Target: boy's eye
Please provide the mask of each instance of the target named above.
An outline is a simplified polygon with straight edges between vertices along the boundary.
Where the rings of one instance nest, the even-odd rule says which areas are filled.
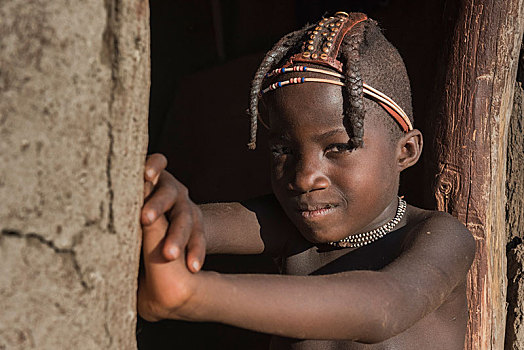
[[[291,150],[290,147],[285,146],[281,145],[273,145],[275,146],[271,146],[270,149],[273,155],[278,156],[289,154],[291,154]]]
[[[327,153],[333,152],[334,153],[341,153],[350,152],[354,149],[353,148],[349,143],[335,143],[337,144],[332,144],[327,147],[325,151]]]

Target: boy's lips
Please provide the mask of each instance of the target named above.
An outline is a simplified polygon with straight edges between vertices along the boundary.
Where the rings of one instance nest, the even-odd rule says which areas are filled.
[[[317,204],[313,205],[299,205],[297,212],[301,215],[303,219],[310,220],[326,217],[328,215],[333,213],[339,205],[331,204]]]

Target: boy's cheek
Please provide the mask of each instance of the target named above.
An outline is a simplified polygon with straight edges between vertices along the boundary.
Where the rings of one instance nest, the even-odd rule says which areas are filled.
[[[272,161],[271,166],[271,172],[270,176],[273,189],[274,193],[275,192],[279,189],[278,188],[282,187],[284,182],[285,182],[285,178],[284,163],[279,161],[280,162],[276,162]]]

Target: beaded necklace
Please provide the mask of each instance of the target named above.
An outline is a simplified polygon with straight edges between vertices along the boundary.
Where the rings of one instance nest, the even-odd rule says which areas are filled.
[[[334,242],[330,242],[328,244],[336,247],[353,248],[357,248],[374,242],[383,237],[390,232],[396,227],[403,217],[405,213],[407,204],[401,197],[398,197],[398,204],[396,212],[395,217],[383,225],[377,228],[370,231],[354,235],[349,236],[339,241]]]

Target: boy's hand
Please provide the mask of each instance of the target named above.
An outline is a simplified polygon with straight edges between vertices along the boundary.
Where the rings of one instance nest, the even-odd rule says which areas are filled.
[[[174,260],[180,257],[187,248],[186,262],[189,270],[193,272],[199,271],[204,262],[206,247],[204,236],[202,213],[196,204],[192,202],[188,195],[188,189],[165,170],[167,159],[161,154],[148,155],[145,166],[145,186],[144,190],[145,200],[141,215],[141,220],[144,230],[165,214],[169,221],[169,225],[166,236],[160,249],[165,259]]]
[[[142,248],[144,268],[140,276],[138,292],[138,311],[142,318],[148,321],[156,321],[168,318],[176,319],[181,317],[180,314],[194,293],[195,276],[187,270],[183,259],[172,261],[166,259],[162,251],[166,234],[168,223],[164,215],[162,215],[151,224],[143,227],[143,243]],[[182,253],[181,258],[185,255]]]

